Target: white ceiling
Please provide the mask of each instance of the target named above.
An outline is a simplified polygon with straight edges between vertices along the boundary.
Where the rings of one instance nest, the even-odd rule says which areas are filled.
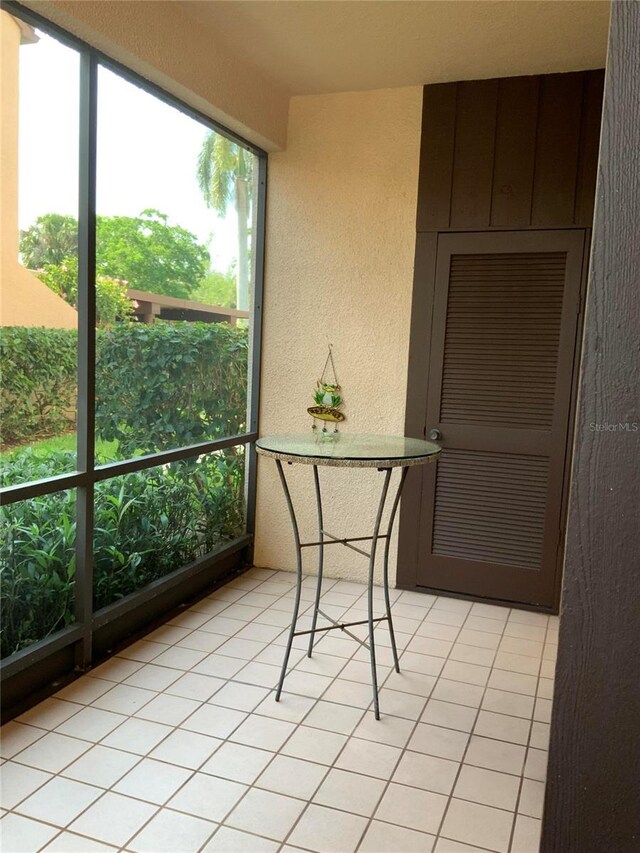
[[[205,26],[242,58],[295,95],[374,89],[447,81],[587,69],[605,66],[609,3],[602,0],[184,0],[179,5],[201,26]]]

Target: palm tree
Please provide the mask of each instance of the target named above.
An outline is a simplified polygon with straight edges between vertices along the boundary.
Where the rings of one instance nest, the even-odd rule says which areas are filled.
[[[249,310],[249,251],[248,244],[250,207],[252,190],[253,157],[250,152],[220,134],[210,131],[205,138],[199,155],[197,167],[197,179],[207,206],[214,209],[220,216],[224,216],[229,206],[234,205],[237,215],[238,241],[238,259],[236,277],[236,301],[238,309]]]

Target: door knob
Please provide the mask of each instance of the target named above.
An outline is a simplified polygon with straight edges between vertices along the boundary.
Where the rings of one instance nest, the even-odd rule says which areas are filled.
[[[442,434],[440,430],[436,428],[432,428],[429,432],[428,436],[430,440],[435,441],[440,441],[442,438]]]

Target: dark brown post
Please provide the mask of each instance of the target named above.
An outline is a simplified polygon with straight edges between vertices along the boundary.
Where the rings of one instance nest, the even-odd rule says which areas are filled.
[[[606,79],[592,252],[575,442],[550,755],[541,850],[546,853],[635,853],[640,850],[640,295],[640,4],[637,0],[613,0]]]

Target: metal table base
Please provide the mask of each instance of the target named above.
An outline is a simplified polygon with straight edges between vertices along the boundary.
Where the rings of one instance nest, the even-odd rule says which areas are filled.
[[[409,467],[402,468],[387,527],[386,533],[380,533],[383,514],[389,491],[392,467],[385,467],[376,469],[384,475],[380,498],[372,535],[341,538],[329,533],[324,527],[321,489],[317,464],[313,466],[317,513],[318,541],[301,543],[296,515],[281,460],[275,459],[292,524],[297,557],[297,582],[292,621],[276,695],[276,701],[280,700],[294,637],[309,635],[308,657],[312,656],[316,634],[339,629],[368,649],[370,656],[373,699],[375,718],[380,720],[374,630],[377,623],[387,622],[396,673],[400,671],[391,611],[388,582],[388,559],[392,531],[402,491]],[[367,600],[368,604],[368,619],[352,622],[340,622],[333,619],[320,609],[323,575],[324,547],[340,544],[366,557],[369,562]],[[302,556],[303,548],[318,547],[318,561],[317,584],[310,631],[297,631],[302,585]],[[378,540],[384,540],[383,581],[385,616],[374,616],[373,581]],[[347,629],[362,624],[368,625],[368,644]],[[371,542],[370,551],[365,550],[353,544],[355,542]],[[328,620],[331,625],[317,627],[318,615]]]

